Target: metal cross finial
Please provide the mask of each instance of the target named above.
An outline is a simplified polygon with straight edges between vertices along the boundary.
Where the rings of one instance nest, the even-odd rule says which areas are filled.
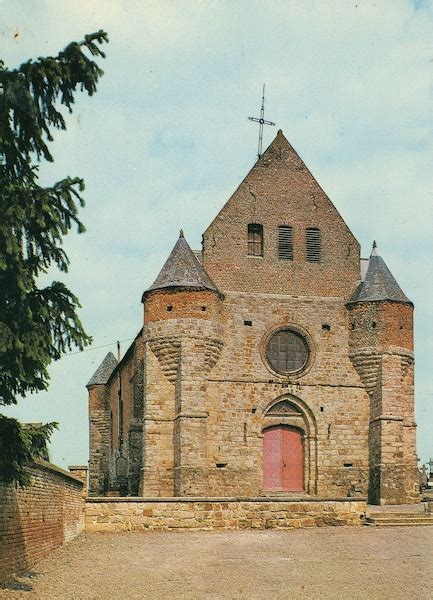
[[[263,84],[262,102],[261,107],[260,114],[260,118],[248,117],[249,120],[259,123],[259,134],[258,149],[258,153],[257,155],[259,159],[262,153],[263,131],[263,125],[269,125],[274,126],[275,124],[274,122],[268,121],[264,119],[264,114],[265,84]]]

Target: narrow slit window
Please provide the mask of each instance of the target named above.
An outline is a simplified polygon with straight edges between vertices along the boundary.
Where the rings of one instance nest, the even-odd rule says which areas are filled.
[[[263,256],[263,226],[260,224],[248,224],[248,255],[253,256]]]
[[[293,241],[292,226],[278,226],[278,258],[281,260],[293,260]]]
[[[321,258],[321,240],[320,229],[316,228],[306,228],[306,257],[308,262],[320,262]]]

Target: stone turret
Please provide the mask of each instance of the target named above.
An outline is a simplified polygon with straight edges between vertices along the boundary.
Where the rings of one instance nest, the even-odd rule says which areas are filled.
[[[179,238],[164,266],[152,286],[143,294],[144,312],[144,325],[143,334],[145,343],[147,380],[152,381],[159,380],[158,389],[146,389],[143,437],[146,450],[143,458],[142,495],[206,495],[208,488],[208,470],[206,452],[206,413],[205,394],[207,376],[218,359],[222,346],[220,319],[222,296],[187,243],[181,230]]]
[[[347,304],[349,315],[350,341],[350,357],[370,397],[369,459],[370,463],[369,502],[376,504],[399,504],[419,501],[419,487],[416,460],[414,410],[413,351],[413,305],[403,292],[383,260],[377,253],[375,242],[366,268],[365,277]]]
[[[105,387],[112,373],[117,365],[117,360],[110,351],[106,356],[93,375],[86,386],[89,394],[89,444],[90,448],[89,457],[89,495],[101,495],[106,491],[108,474],[108,458],[110,442],[110,416],[106,406],[105,397]]]

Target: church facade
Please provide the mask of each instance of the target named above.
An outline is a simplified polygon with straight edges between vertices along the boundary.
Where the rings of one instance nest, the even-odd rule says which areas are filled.
[[[420,500],[415,445],[413,359],[413,308],[374,246],[370,259],[360,259],[360,244],[281,131],[203,234],[202,252],[192,252],[182,233],[153,285],[143,293],[144,317],[141,331],[120,362],[109,353],[89,382],[90,462],[90,495],[128,495],[148,497],[196,496],[205,497],[307,496],[325,498],[363,495],[375,504],[402,504]]]

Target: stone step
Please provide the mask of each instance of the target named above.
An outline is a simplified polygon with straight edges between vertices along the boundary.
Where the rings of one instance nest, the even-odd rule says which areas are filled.
[[[433,522],[417,522],[399,521],[379,522],[375,522],[366,522],[364,525],[374,527],[410,527],[429,526],[433,526]]]
[[[396,512],[380,513],[376,513],[368,512],[367,516],[373,519],[379,519],[410,518],[433,519],[433,514],[420,512],[410,512],[412,513],[404,512]]]
[[[433,523],[433,518],[431,517],[416,516],[404,517],[394,517],[375,518],[367,516],[370,521],[379,522],[392,522],[397,521],[412,522],[416,522]]]
[[[388,513],[386,514],[374,515],[368,514],[366,518],[366,525],[377,526],[418,526],[433,525],[433,515],[425,515],[421,513]]]

